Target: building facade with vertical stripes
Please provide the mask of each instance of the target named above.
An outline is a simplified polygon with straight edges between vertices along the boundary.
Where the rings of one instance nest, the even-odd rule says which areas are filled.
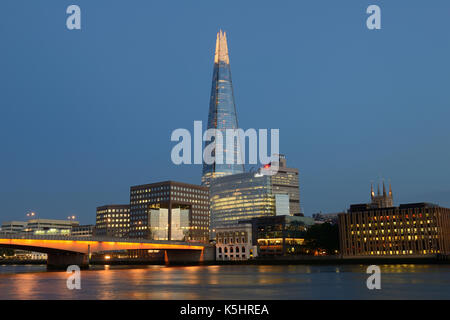
[[[341,253],[345,257],[378,256],[411,256],[450,255],[450,209],[441,207],[437,205],[428,203],[414,203],[410,204],[402,204],[398,207],[387,207],[375,208],[369,204],[352,205],[347,213],[341,213],[338,217]]]

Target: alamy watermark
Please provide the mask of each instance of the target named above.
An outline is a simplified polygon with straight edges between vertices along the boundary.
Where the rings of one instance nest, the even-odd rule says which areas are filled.
[[[81,28],[81,10],[79,6],[77,5],[71,5],[67,7],[66,12],[66,13],[71,15],[67,17],[66,22],[66,26],[68,30],[80,30]]]
[[[381,270],[379,266],[375,265],[371,265],[367,268],[366,272],[367,274],[371,274],[368,278],[366,282],[367,288],[370,290],[377,289],[381,289]]]
[[[69,16],[66,19],[66,26],[68,30],[81,30],[81,9],[79,5],[72,4],[67,7],[66,12]],[[380,6],[376,5],[369,5],[366,10],[366,14],[370,15],[366,21],[366,25],[369,30],[381,30],[381,10]]]
[[[371,15],[366,19],[366,25],[369,30],[380,30],[381,28],[381,8],[377,5],[371,5],[367,8],[366,13]]]
[[[77,265],[70,265],[67,269],[67,271],[65,271],[71,275],[67,278],[66,285],[69,290],[73,290],[75,289],[80,290],[81,288],[81,276],[80,267]]]
[[[260,172],[265,175],[273,175],[277,173],[279,168],[279,129],[270,129],[270,153],[268,146],[268,129],[261,129],[257,130],[252,128],[246,130],[240,129],[208,129],[203,133],[203,128],[202,121],[194,121],[193,136],[189,130],[182,128],[175,129],[171,135],[171,141],[179,142],[172,148],[171,155],[171,159],[174,164],[178,165],[183,164],[251,164],[255,165],[259,163],[267,165],[262,168]],[[248,162],[246,163],[246,151],[248,146]],[[203,142],[206,142],[206,146],[203,150]],[[246,143],[248,139],[248,145]]]

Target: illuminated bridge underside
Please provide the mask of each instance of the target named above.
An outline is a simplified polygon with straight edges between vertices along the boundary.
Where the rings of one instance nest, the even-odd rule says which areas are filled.
[[[85,254],[99,252],[125,250],[135,250],[140,249],[147,250],[151,249],[158,250],[198,250],[202,251],[206,245],[192,245],[191,243],[160,241],[147,241],[143,240],[137,241],[133,239],[124,239],[119,241],[111,239],[81,238],[69,237],[44,237],[34,236],[30,237],[20,236],[0,236],[0,247],[5,247],[47,253],[56,253],[61,252]]]
[[[0,247],[47,253],[48,254],[47,267],[54,269],[63,269],[70,265],[77,265],[81,267],[88,267],[89,263],[88,256],[92,253],[125,250],[165,250],[165,262],[170,264],[175,263],[197,263],[215,259],[211,252],[214,252],[213,248],[207,245],[168,241],[152,241],[129,239],[114,239],[96,238],[92,237],[88,238],[51,236],[7,235],[9,236],[0,236]]]

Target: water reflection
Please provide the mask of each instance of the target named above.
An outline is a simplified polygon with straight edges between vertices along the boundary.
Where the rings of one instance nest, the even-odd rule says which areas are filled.
[[[382,290],[368,290],[366,286],[367,274],[365,265],[315,266],[253,266],[200,266],[178,267],[156,266],[129,267],[123,266],[96,266],[93,270],[81,271],[81,290],[67,290],[66,283],[68,274],[64,272],[42,272],[42,266],[0,266],[0,299],[374,299],[450,299],[450,266],[444,265],[381,265],[382,277]]]

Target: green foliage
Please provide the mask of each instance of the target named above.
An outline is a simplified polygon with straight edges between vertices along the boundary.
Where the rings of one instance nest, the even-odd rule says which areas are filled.
[[[339,240],[338,225],[336,224],[324,223],[322,224],[317,224],[310,227],[308,229],[305,236],[306,245],[309,249],[314,250],[320,249],[324,250],[329,254],[334,254],[335,250],[339,250]]]

